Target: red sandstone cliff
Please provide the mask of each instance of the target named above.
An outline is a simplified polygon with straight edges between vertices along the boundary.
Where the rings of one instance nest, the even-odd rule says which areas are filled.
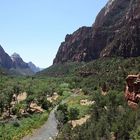
[[[138,106],[138,104],[140,100],[140,75],[128,75],[128,77],[126,79],[127,85],[126,83],[125,97],[127,101],[129,106],[134,109],[136,109]]]
[[[55,64],[62,63],[70,61],[90,61],[97,58],[104,57],[121,56],[125,58],[130,57],[140,56],[140,0],[109,0],[105,7],[100,11],[92,27],[84,27],[80,28],[72,34],[71,35],[67,35],[64,42],[62,42],[60,46],[57,54],[55,58],[53,63]]]

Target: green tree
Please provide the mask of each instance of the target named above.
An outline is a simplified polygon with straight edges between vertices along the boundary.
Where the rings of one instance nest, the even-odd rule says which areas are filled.
[[[47,110],[52,106],[52,102],[51,104],[47,99],[46,97],[42,102],[41,107],[46,110]]]
[[[20,93],[21,91],[21,88],[19,84],[17,84],[13,86],[13,90],[14,94],[16,94],[17,97]]]
[[[67,104],[60,104],[57,109],[56,116],[56,117],[60,123],[61,124],[63,124],[61,126],[67,122],[68,120],[68,108]]]
[[[3,92],[1,95],[0,93],[0,116],[3,112],[4,110],[4,106],[6,99],[6,97]]]
[[[13,93],[13,88],[9,86],[7,88],[3,90],[3,92],[5,95],[5,100],[6,98],[5,105],[5,106],[8,111],[9,117],[11,115],[11,111],[10,107],[11,109],[11,104],[13,97],[14,91]]]
[[[33,95],[29,95],[26,99],[26,101],[27,107],[26,105],[27,108],[26,109],[30,108],[30,106],[32,102],[32,100],[33,102],[35,97]]]
[[[78,118],[79,114],[79,109],[75,108],[70,108],[69,113],[69,118],[70,120],[74,120]]]

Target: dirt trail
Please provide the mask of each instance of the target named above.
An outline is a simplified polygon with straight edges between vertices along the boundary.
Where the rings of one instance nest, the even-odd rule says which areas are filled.
[[[56,137],[57,133],[58,135],[57,125],[57,121],[55,117],[55,113],[54,113],[57,107],[56,107],[50,112],[49,117],[47,121],[42,127],[38,129],[30,136],[29,135],[23,138],[22,140],[52,140],[52,138]]]
[[[42,127],[38,129],[34,132],[33,131],[32,135],[25,136],[22,140],[52,140],[57,136],[58,132],[57,125],[57,121],[55,117],[55,112],[58,106],[57,106],[50,112],[49,117],[47,121]],[[62,101],[60,104],[62,104],[66,103],[71,96],[79,96],[75,94],[72,94],[72,95]]]

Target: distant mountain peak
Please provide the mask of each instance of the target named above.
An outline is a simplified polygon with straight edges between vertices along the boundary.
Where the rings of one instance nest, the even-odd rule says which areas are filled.
[[[20,56],[19,54],[15,53],[14,52],[11,56],[11,58],[13,62],[13,66],[16,68],[28,68],[28,64],[25,62],[23,60]]]
[[[30,62],[27,63],[30,64],[34,65],[33,62],[30,61]]]
[[[0,51],[3,51],[4,53],[4,50],[0,44]]]
[[[19,54],[15,52],[11,55],[11,58],[21,58]]]
[[[14,52],[11,56],[11,57],[7,54],[1,45],[0,46],[0,69],[3,68],[8,70],[10,72],[8,73],[19,75],[32,75],[39,71],[43,70],[41,69],[40,68],[35,66],[32,62],[27,63],[25,62],[24,61],[18,53]]]
[[[5,68],[10,69],[13,65],[12,61],[10,57],[4,50],[0,44],[0,67],[1,67]]]
[[[28,64],[29,68],[35,73],[41,71],[41,68],[38,67],[30,61]]]

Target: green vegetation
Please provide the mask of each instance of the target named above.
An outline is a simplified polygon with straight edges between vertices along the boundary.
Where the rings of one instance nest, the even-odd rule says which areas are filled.
[[[44,124],[45,121],[47,121],[48,115],[48,113],[46,112],[42,114],[36,114],[29,116],[31,117],[25,118],[21,118],[23,119],[13,121],[5,124],[6,123],[1,123],[0,128],[0,139],[3,140],[20,140],[22,137],[31,133],[33,129],[39,128],[40,126]]]
[[[140,110],[134,111],[128,107],[125,101],[124,102],[123,93],[121,92],[113,91],[109,91],[108,95],[104,96],[97,92],[92,97],[96,100],[96,104],[94,104],[91,113],[92,116],[90,120],[85,124],[81,126],[78,126],[74,129],[69,128],[71,127],[65,126],[64,128],[57,138],[59,140],[59,139],[64,140],[62,139],[75,140],[92,140],[93,138],[96,140],[100,139],[104,139],[107,140],[112,138],[110,137],[115,137],[119,140],[134,139],[139,139],[139,133],[138,135],[139,129],[139,124]]]
[[[52,108],[62,100],[66,98],[71,94],[70,89],[71,88],[68,83],[59,78],[53,78],[49,77],[45,78],[37,77],[17,77],[1,75],[0,90],[0,139],[13,140],[18,140],[22,138],[24,136],[30,133],[35,129],[39,127],[47,120],[48,116],[49,113]],[[32,110],[31,104],[34,103],[38,106],[47,111],[43,112],[45,113]],[[50,102],[50,101],[46,99],[49,97],[53,97],[53,93],[58,93],[58,99],[52,102]],[[22,101],[18,101],[18,95],[22,95],[22,93],[26,93],[27,97],[23,100]]]
[[[69,110],[72,108],[78,109],[79,110],[78,117],[79,118],[83,117],[84,116],[90,112],[90,110],[91,106],[85,105],[81,105],[80,102],[82,100],[89,99],[90,101],[90,96],[88,95],[84,95],[83,93],[81,94],[80,94],[76,96],[72,96],[68,99],[67,103],[68,107],[68,111]]]
[[[111,139],[114,137],[118,140],[126,140],[132,139],[136,140],[139,139],[140,134],[139,123],[140,113],[139,108],[136,112],[129,108],[124,98],[124,94],[125,80],[128,74],[138,74],[140,71],[140,57],[135,58],[131,58],[127,59],[119,58],[109,58],[96,60],[86,64],[82,65],[81,68],[76,68],[75,75],[78,76],[73,78],[76,82],[76,86],[83,89],[84,93],[91,98],[96,101],[92,108],[90,112],[91,117],[83,126],[78,126],[72,130],[70,124],[66,123],[61,130],[56,140],[91,140],[96,139],[94,140],[102,139],[106,140]],[[105,96],[101,95],[104,89],[108,94]],[[74,100],[71,104],[73,105]]]
[[[52,77],[56,76],[59,77],[57,76],[62,76],[60,77],[65,76],[73,76],[74,72],[75,72],[75,68],[77,67],[81,67],[81,63],[74,62],[71,62],[67,63],[54,65],[48,68],[46,69],[48,70],[44,70],[37,74],[39,76],[43,76],[45,75],[50,76],[54,76]]]
[[[40,73],[35,76],[29,77],[12,76],[3,74],[3,71],[0,75],[0,119],[1,123],[0,128],[0,139],[13,140],[17,140],[31,132],[35,129],[39,127],[47,120],[49,112],[53,108],[63,100],[65,101],[64,103],[59,105],[56,113],[59,123],[60,132],[56,140],[84,140],[101,139],[108,140],[115,136],[118,140],[135,139],[139,139],[140,128],[139,126],[140,110],[134,111],[129,108],[124,99],[124,95],[125,79],[128,74],[136,74],[140,72],[140,57],[135,58],[124,59],[122,58],[108,58],[100,59],[87,63],[73,63],[61,64],[53,66],[46,70]],[[84,124],[76,127],[72,129],[71,123],[67,123],[74,119],[79,119],[83,117],[88,114],[92,117]],[[34,103],[38,106],[42,108],[46,112],[37,112],[31,109],[31,104]],[[18,95],[25,92],[27,94],[27,98],[25,100],[18,102],[17,99]],[[95,101],[95,104],[86,106],[87,105],[81,105],[80,101],[86,99],[90,101]],[[51,102],[47,99],[50,97],[53,97],[54,93],[58,93],[58,98]],[[108,94],[104,97],[101,92],[107,92]],[[10,104],[14,101],[14,105]]]
[[[79,113],[79,109],[75,108],[70,108],[69,113],[69,120],[76,120],[78,117]]]

